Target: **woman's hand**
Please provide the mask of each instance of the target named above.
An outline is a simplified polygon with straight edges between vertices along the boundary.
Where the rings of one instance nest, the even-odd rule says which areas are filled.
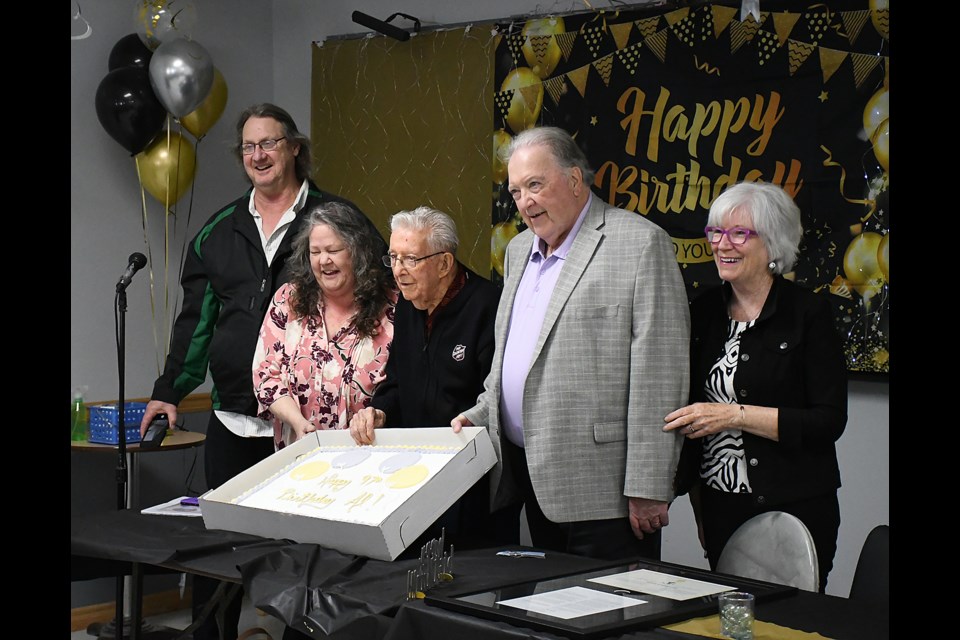
[[[745,425],[740,405],[721,403],[704,403],[700,402],[685,406],[670,413],[664,418],[665,424],[664,431],[670,431],[677,430],[688,438],[693,439],[714,434],[726,429],[740,429]]]

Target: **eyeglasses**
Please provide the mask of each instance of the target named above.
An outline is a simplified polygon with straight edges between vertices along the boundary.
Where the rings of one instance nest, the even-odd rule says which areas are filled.
[[[439,255],[446,253],[445,251],[441,251],[423,257],[403,256],[394,255],[392,254],[383,256],[382,261],[385,266],[390,267],[395,266],[398,262],[408,269],[412,269],[416,267],[420,261]]]
[[[265,152],[273,151],[277,146],[280,141],[285,139],[285,137],[274,139],[267,139],[257,143],[244,143],[239,146],[243,155],[252,155],[255,151],[256,147],[258,146]]]
[[[706,226],[704,230],[707,240],[713,244],[719,244],[725,234],[732,244],[739,245],[743,245],[752,236],[760,237],[757,232],[753,230],[741,227],[734,227],[730,229],[725,229],[713,226]]]

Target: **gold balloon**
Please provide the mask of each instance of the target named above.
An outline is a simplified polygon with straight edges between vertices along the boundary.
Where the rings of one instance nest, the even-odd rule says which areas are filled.
[[[558,64],[561,56],[561,51],[553,36],[563,33],[565,29],[563,18],[558,17],[530,20],[525,23],[521,33],[525,38],[522,50],[525,59],[532,70],[539,78],[546,79]],[[534,43],[529,39],[534,37]],[[548,38],[538,36],[552,36]]]
[[[514,217],[513,219],[502,222],[494,226],[491,235],[491,257],[492,265],[502,277],[504,274],[504,260],[506,248],[511,239],[519,233],[518,229],[516,225],[518,221]]]
[[[228,89],[224,77],[218,69],[214,67],[214,77],[213,84],[207,96],[195,110],[181,118],[181,125],[199,140],[205,135],[220,118],[225,108],[228,95]]]
[[[873,232],[864,232],[854,238],[847,247],[843,260],[843,266],[847,282],[865,299],[871,298],[882,289],[884,278],[878,260],[878,251],[882,236]]]
[[[501,91],[513,90],[514,92],[505,120],[515,134],[531,127],[535,124],[542,108],[544,90],[540,79],[531,69],[524,67],[519,67],[508,74],[501,87]]]
[[[885,281],[889,283],[889,240],[890,234],[888,233],[883,236],[879,244],[877,258],[879,267]]]
[[[884,171],[889,173],[889,119],[882,122],[878,127],[872,139],[874,154]]]
[[[192,143],[185,137],[178,133],[170,133],[169,138],[166,132],[161,132],[145,149],[136,156],[140,174],[142,187],[163,204],[172,204],[181,198],[191,186],[195,173],[196,155]]]
[[[863,124],[868,138],[872,139],[877,128],[885,121],[889,118],[889,93],[887,89],[881,89],[874,94],[866,103],[863,114]]]
[[[507,179],[507,167],[505,159],[505,153],[508,146],[513,139],[504,129],[500,129],[493,134],[493,154],[492,158],[493,178],[494,183],[501,184]]]
[[[884,39],[889,40],[889,0],[870,0],[869,5],[871,20],[876,30]]]

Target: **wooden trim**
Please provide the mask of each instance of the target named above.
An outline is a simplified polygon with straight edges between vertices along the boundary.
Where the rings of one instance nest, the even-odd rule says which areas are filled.
[[[178,406],[178,413],[184,414],[191,413],[198,413],[212,410],[212,401],[210,393],[199,393],[189,395],[181,400]],[[84,402],[86,406],[106,404],[116,404],[116,399],[115,400]],[[124,402],[149,402],[150,398],[128,398]]]
[[[192,593],[190,588],[186,588],[182,599],[178,589],[174,589],[143,596],[142,614],[143,618],[190,608],[192,600]],[[112,621],[116,614],[116,602],[108,602],[74,608],[71,611],[71,632],[87,629],[90,624],[97,622],[106,623]]]

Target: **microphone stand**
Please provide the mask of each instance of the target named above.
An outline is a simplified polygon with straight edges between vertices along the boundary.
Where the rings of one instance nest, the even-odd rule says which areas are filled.
[[[126,458],[126,447],[124,399],[125,365],[125,316],[127,308],[126,287],[118,283],[116,300],[117,314],[117,338],[119,391],[118,408],[118,462],[116,479],[117,483],[117,508],[120,512],[127,508],[126,498],[128,478],[128,472]],[[125,575],[119,575],[116,579],[116,601],[115,638],[123,640],[124,614],[124,587]]]

